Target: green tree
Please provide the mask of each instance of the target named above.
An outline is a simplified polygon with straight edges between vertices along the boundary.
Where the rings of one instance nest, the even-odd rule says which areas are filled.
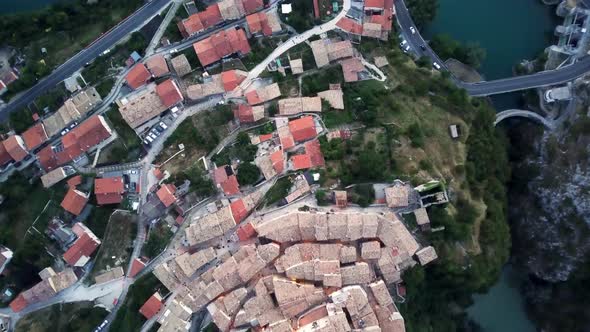
[[[237,168],[237,178],[239,183],[243,185],[251,185],[257,182],[260,177],[260,172],[257,166],[249,162],[244,162]]]
[[[438,9],[438,5],[437,0],[407,0],[407,5],[410,12],[415,23],[419,28],[423,28],[428,24],[432,22],[436,15]]]

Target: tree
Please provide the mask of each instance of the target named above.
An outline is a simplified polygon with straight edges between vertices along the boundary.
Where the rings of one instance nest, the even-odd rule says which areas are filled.
[[[436,0],[408,0],[407,2],[408,8],[416,25],[420,28],[424,27],[428,24],[432,22],[436,15],[438,7],[438,4]]]
[[[250,185],[256,183],[260,177],[260,173],[257,166],[249,162],[244,162],[238,167],[237,172],[237,179],[240,184]]]
[[[419,58],[416,63],[419,67],[426,68],[432,68],[432,61],[430,57],[426,56],[423,56]]]

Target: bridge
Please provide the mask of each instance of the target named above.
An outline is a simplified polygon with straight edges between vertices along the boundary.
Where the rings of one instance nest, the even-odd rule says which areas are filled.
[[[586,56],[579,61],[563,67],[559,69],[546,71],[533,74],[490,81],[485,81],[474,83],[468,83],[455,79],[455,84],[460,87],[465,89],[470,96],[487,96],[529,89],[555,85],[565,83],[580,77],[590,71],[590,57]],[[395,3],[396,15],[398,23],[413,51],[420,57],[425,56],[440,64],[443,70],[449,70],[445,67],[444,62],[438,56],[429,46],[417,30],[414,34],[410,29],[415,26],[408,10],[403,0],[397,0]]]
[[[513,109],[509,110],[503,111],[496,114],[496,119],[494,122],[494,126],[496,126],[502,121],[506,119],[511,118],[517,117],[526,118],[542,124],[547,128],[551,130],[555,128],[555,124],[553,121],[546,118],[536,113],[530,111],[524,110]]]

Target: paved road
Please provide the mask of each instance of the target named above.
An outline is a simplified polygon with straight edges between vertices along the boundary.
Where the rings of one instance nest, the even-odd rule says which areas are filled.
[[[40,81],[34,86],[9,103],[4,108],[0,110],[0,121],[6,120],[11,112],[17,111],[51,88],[71,75],[82,67],[87,63],[93,60],[97,57],[104,51],[110,48],[127,35],[143,26],[145,22],[149,20],[165,7],[172,0],[151,0],[114,28],[100,37],[97,41],[81,51],[55,70],[48,76]]]
[[[458,86],[463,88],[472,96],[486,96],[547,86],[562,84],[582,76],[590,71],[590,57],[586,57],[571,65],[565,66],[557,70],[546,71],[534,74],[490,81],[486,81],[475,83],[467,83],[456,80],[454,81]],[[428,45],[417,30],[415,34],[412,34],[410,28],[415,26],[408,10],[403,0],[399,0],[395,2],[397,20],[407,41],[418,56],[427,56],[439,64],[440,64],[445,71],[444,63]],[[424,46],[424,51],[419,47]]]

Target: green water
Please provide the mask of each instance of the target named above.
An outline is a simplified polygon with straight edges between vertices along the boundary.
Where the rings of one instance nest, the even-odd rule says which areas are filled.
[[[0,0],[0,14],[8,14],[20,12],[36,10],[41,9],[51,4],[56,3],[63,0]]]
[[[431,38],[434,34],[444,33],[462,42],[478,42],[487,52],[487,56],[479,70],[484,76],[488,80],[512,76],[512,66],[524,59],[532,59],[553,41],[553,30],[560,20],[554,15],[555,7],[543,5],[540,0],[438,0],[439,6],[438,12],[434,22],[427,28],[424,34],[426,38]]]
[[[474,296],[475,304],[467,309],[469,317],[479,324],[484,332],[535,332],[535,328],[531,322],[527,317],[525,311],[524,302],[518,288],[522,280],[522,276],[518,275],[508,264],[504,269],[499,280],[486,294]]]

